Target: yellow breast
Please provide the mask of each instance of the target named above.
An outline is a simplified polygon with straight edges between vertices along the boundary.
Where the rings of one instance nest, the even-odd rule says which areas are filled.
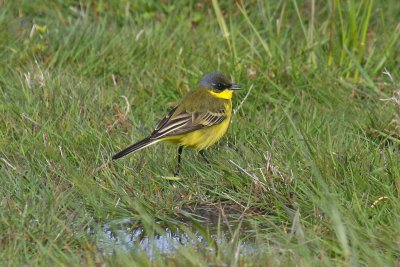
[[[193,148],[197,150],[201,150],[206,149],[221,139],[226,132],[229,126],[231,117],[232,109],[232,104],[230,100],[226,105],[226,118],[219,124],[211,126],[210,127],[194,131],[189,133],[176,136],[167,139],[168,141],[187,147]]]

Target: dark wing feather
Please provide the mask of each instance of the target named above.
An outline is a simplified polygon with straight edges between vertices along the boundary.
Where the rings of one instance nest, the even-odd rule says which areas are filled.
[[[183,134],[187,133],[207,127],[219,124],[226,118],[225,110],[221,110],[217,112],[189,112],[185,111],[178,114],[169,114],[161,121],[153,132],[150,136],[151,139],[156,139],[170,136]]]
[[[174,113],[177,109],[178,107],[176,106],[159,122],[154,131],[154,132],[158,130],[164,126],[169,120]]]

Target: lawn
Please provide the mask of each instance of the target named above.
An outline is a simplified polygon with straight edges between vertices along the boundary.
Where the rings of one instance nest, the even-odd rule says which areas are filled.
[[[202,1],[71,1],[0,1],[0,266],[398,266],[400,261],[400,6],[397,0],[377,1],[372,0]],[[158,122],[190,89],[195,89],[203,74],[220,70],[244,88],[234,96],[233,103],[235,113],[226,136],[206,152],[211,164],[206,163],[196,151],[185,149],[179,177],[173,177],[177,156],[176,147],[160,143],[116,161],[111,160],[112,155],[150,133]]]

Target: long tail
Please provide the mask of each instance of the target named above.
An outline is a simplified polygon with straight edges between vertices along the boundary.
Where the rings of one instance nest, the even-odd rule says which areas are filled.
[[[156,143],[160,141],[160,139],[153,140],[148,137],[128,147],[114,155],[112,158],[114,160],[118,159],[128,154],[139,150],[149,146]]]

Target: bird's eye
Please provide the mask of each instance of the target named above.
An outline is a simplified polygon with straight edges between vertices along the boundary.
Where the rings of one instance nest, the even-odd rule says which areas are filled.
[[[217,83],[216,85],[216,89],[221,90],[223,89],[223,84],[221,83]]]

